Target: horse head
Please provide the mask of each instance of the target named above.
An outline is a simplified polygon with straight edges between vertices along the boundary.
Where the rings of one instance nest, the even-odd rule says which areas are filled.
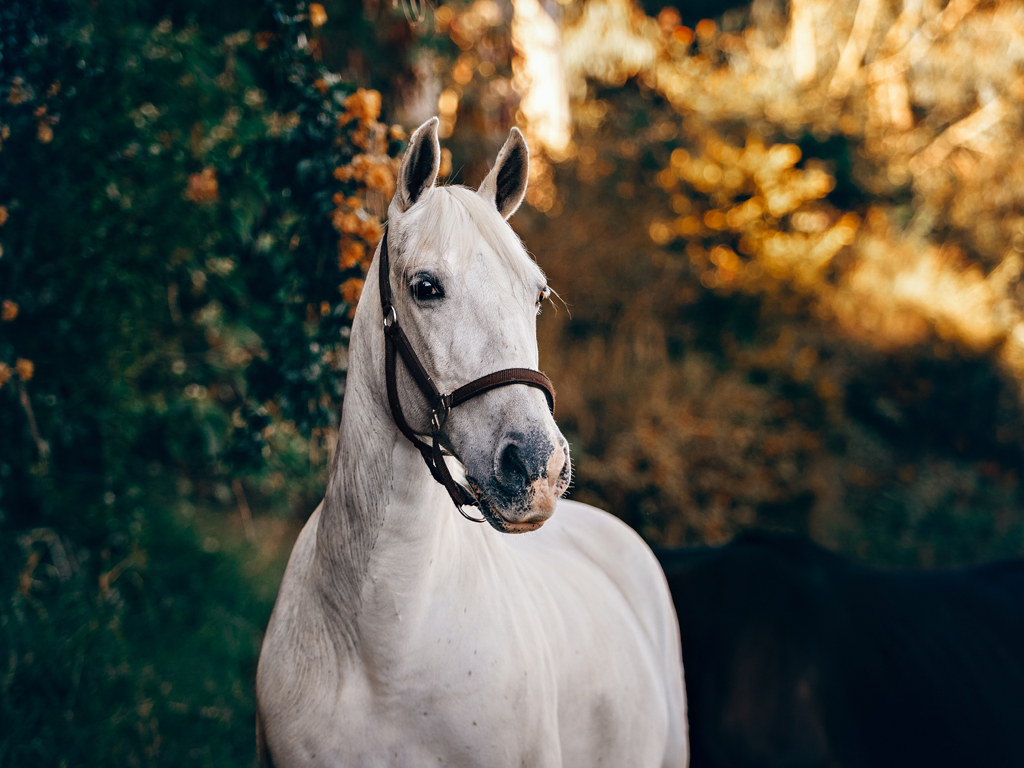
[[[391,264],[385,263],[394,312],[413,351],[440,392],[450,392],[501,369],[537,369],[536,318],[549,291],[543,274],[506,221],[525,198],[530,153],[522,134],[514,127],[490,172],[477,191],[460,186],[437,186],[440,154],[435,117],[413,132],[399,172],[396,192],[389,209],[387,240]],[[515,384],[492,389],[445,412],[442,422],[406,364],[395,366],[394,383],[411,432],[433,438],[465,467],[465,481],[485,519],[500,532],[517,533],[536,529],[551,516],[570,479],[569,447],[553,418],[543,389]]]

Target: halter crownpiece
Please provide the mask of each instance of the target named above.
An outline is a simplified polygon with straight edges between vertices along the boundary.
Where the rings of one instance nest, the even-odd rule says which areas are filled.
[[[400,431],[420,452],[434,479],[445,488],[461,514],[473,522],[484,523],[484,518],[474,518],[464,511],[463,506],[477,506],[477,500],[473,494],[454,480],[444,460],[445,453],[439,443],[440,435],[451,409],[491,390],[515,384],[524,384],[541,390],[545,395],[552,414],[555,406],[555,391],[549,379],[539,371],[523,368],[509,368],[480,377],[447,394],[442,394],[416,354],[399,323],[397,312],[392,300],[387,228],[385,229],[379,259],[379,288],[385,340],[385,366],[387,395],[393,418]],[[399,353],[407,369],[426,399],[431,411],[431,442],[427,443],[420,439],[405,419],[399,398],[397,384],[397,357]]]

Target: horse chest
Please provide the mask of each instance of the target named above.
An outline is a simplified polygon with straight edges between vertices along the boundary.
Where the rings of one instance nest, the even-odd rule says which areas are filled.
[[[302,717],[291,717],[271,739],[275,752],[289,752],[282,762],[290,766],[421,766],[433,764],[451,766],[560,766],[557,707],[552,684],[535,669],[512,670],[508,665],[483,660],[480,654],[422,653],[401,663],[358,660],[349,665],[334,696],[320,692],[304,704]]]
[[[261,717],[276,768],[303,766],[537,766],[541,768],[580,768],[600,765],[675,766],[665,754],[685,755],[685,722],[682,718],[682,676],[677,663],[659,661],[651,643],[622,591],[603,580],[586,557],[547,562],[537,558],[500,560],[496,552],[489,556],[497,574],[481,569],[469,574],[452,559],[452,580],[440,584],[416,580],[420,592],[401,591],[370,572],[362,598],[362,610],[352,630],[357,646],[345,652],[323,638],[340,636],[327,620],[320,621],[315,599],[286,592],[296,607],[277,611],[264,644],[259,685]],[[299,571],[301,560],[289,585],[310,583]]]

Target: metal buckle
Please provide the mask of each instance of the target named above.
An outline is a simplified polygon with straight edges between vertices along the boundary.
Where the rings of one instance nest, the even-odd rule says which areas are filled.
[[[434,409],[431,416],[431,422],[435,435],[440,433],[447,419],[450,410],[442,404],[442,405]]]
[[[456,505],[456,506],[460,514],[466,519],[472,522],[477,523],[483,523],[487,521],[484,517],[478,518],[473,517],[465,512],[462,505]]]
[[[389,305],[385,313],[383,320],[383,325],[384,329],[390,329],[397,321],[397,313],[393,305]]]
[[[435,435],[439,434],[441,430],[446,422],[451,410],[450,400],[450,396],[441,394],[436,404],[432,410],[431,418],[431,422]]]

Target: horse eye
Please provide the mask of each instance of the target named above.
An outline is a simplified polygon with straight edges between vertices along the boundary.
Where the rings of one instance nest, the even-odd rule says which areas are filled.
[[[546,287],[539,292],[536,302],[536,306],[539,308],[544,300],[547,299],[550,294],[550,289]]]
[[[429,301],[442,299],[444,295],[443,289],[440,283],[433,279],[425,276],[417,279],[412,288],[413,294],[418,301]]]

